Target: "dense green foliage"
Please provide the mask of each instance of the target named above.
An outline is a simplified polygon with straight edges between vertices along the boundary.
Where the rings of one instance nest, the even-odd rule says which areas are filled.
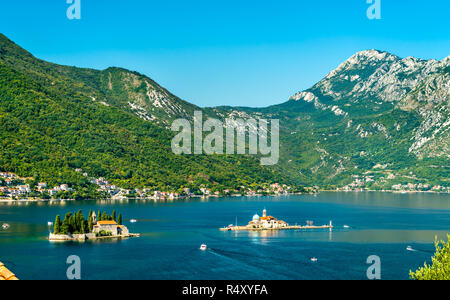
[[[88,221],[84,217],[81,210],[76,213],[67,213],[63,221],[62,222],[59,214],[56,218],[54,225],[54,234],[82,234],[90,232]]]
[[[74,172],[75,168],[81,168],[93,177],[104,177],[115,185],[132,190],[128,197],[134,197],[134,188],[145,188],[162,191],[184,193],[183,187],[199,194],[200,187],[209,188],[213,193],[228,190],[243,192],[243,187],[257,190],[265,184],[284,183],[294,186],[294,190],[303,191],[301,185],[316,186],[330,190],[351,183],[355,176],[373,175],[376,183],[368,183],[367,187],[375,189],[390,189],[393,184],[417,183],[449,186],[449,158],[444,156],[420,159],[409,151],[414,133],[423,121],[417,111],[404,111],[391,102],[380,103],[371,95],[358,99],[342,99],[337,103],[319,90],[310,89],[324,105],[344,107],[348,116],[341,117],[328,110],[317,109],[313,103],[293,100],[279,105],[259,109],[222,107],[201,109],[174,96],[150,79],[138,73],[118,68],[109,68],[102,71],[62,66],[39,60],[0,34],[0,171],[10,171],[24,177],[33,177],[35,182],[47,182],[49,186],[68,184],[77,191],[60,193],[57,198],[100,198],[105,196],[80,173]],[[173,155],[170,145],[173,133],[167,129],[172,119],[180,117],[192,117],[194,110],[202,110],[205,116],[221,118],[237,112],[254,117],[280,119],[280,163],[273,167],[262,167],[258,158],[253,156],[205,155]],[[333,82],[333,91],[345,94],[356,84],[342,78],[357,75],[366,80],[379,65],[351,69]],[[147,121],[138,117],[129,102],[137,104],[153,119]],[[396,179],[387,180],[388,172],[374,171],[374,166],[385,164]],[[158,106],[149,99],[153,92],[164,96]],[[359,131],[363,129],[371,134],[360,139]],[[377,125],[383,125],[383,130],[377,129]]]
[[[448,242],[442,241],[440,242],[436,239],[436,252],[432,260],[432,265],[427,265],[425,262],[425,266],[414,272],[411,271],[410,274],[411,279],[416,280],[450,280],[450,236],[448,236]]]
[[[57,215],[54,224],[54,234],[80,234],[91,233],[93,230],[93,218],[92,220],[93,212],[91,211],[89,212],[88,219],[85,219],[81,210],[76,213],[67,213],[62,221],[60,217],[61,216]],[[104,211],[102,215],[100,211],[98,215],[102,217],[97,217],[97,221],[115,221],[115,209],[112,214],[113,215],[109,215]],[[122,216],[123,215],[119,214],[119,221],[118,225],[122,225]]]
[[[78,199],[103,196],[82,174],[75,172],[75,168],[81,168],[94,177],[104,177],[118,186],[130,189],[147,187],[155,190],[168,191],[176,191],[183,187],[195,189],[201,185],[219,190],[236,189],[243,185],[247,186],[252,183],[289,183],[285,176],[271,169],[261,167],[259,159],[249,156],[177,156],[172,153],[170,146],[173,133],[161,126],[141,119],[134,114],[113,105],[106,105],[93,101],[92,97],[103,99],[109,96],[117,100],[119,96],[103,90],[105,77],[111,70],[100,71],[55,65],[36,59],[0,34],[0,171],[10,171],[24,177],[32,177],[38,182],[46,182],[50,186],[66,184],[76,189],[76,193],[66,196]]]

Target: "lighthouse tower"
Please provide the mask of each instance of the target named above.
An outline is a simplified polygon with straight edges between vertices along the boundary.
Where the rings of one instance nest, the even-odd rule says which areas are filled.
[[[263,211],[263,217],[267,217],[267,211],[265,208]]]

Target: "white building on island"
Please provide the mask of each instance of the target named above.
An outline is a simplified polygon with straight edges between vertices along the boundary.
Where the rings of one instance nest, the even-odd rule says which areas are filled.
[[[263,216],[261,217],[257,214],[254,215],[248,226],[255,229],[279,229],[290,226],[285,221],[279,220],[271,216],[267,216],[267,212],[265,208],[263,211]]]

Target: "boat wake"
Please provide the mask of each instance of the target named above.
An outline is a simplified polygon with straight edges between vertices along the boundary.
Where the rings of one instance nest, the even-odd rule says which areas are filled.
[[[432,251],[420,249],[415,249],[410,246],[409,245],[406,249],[407,251],[414,252],[418,252],[427,253],[434,254],[434,252]]]
[[[217,249],[209,248],[210,251],[225,257],[232,259],[241,261],[239,257],[243,258],[247,258],[258,259],[275,261],[287,263],[292,264],[302,264],[306,265],[306,263],[301,261],[295,260],[291,260],[278,257],[268,256],[263,256],[232,251]]]

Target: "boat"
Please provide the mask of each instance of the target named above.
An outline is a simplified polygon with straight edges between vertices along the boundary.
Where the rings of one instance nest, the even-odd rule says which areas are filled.
[[[349,229],[351,227],[347,225],[342,226],[346,229]]]
[[[317,262],[318,260],[318,259],[314,257],[312,258],[311,259],[312,262]]]
[[[132,220],[131,218],[130,223],[137,223],[137,220],[133,219]]]
[[[405,249],[408,251],[416,251],[410,246],[409,246]]]
[[[207,245],[206,244],[202,244],[200,247],[200,250],[205,251],[207,250]]]
[[[53,226],[53,222],[48,222],[48,226]]]
[[[10,228],[10,225],[6,223],[5,222],[2,226],[2,229],[6,230],[6,229]]]

